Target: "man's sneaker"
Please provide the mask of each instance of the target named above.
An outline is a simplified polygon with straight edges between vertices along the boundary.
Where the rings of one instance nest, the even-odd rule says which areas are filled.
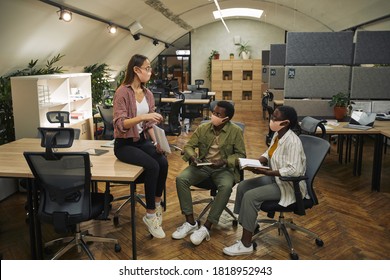
[[[207,242],[208,240],[209,242],[210,238],[209,231],[208,230],[205,226],[201,226],[198,230],[194,231],[192,235],[190,237],[191,242],[195,245],[199,245],[205,238]]]
[[[240,239],[236,243],[229,247],[226,247],[223,249],[223,253],[227,255],[233,256],[237,256],[241,255],[250,254],[253,252],[253,244],[249,247],[244,246]]]
[[[162,215],[163,213],[163,208],[160,204],[156,209],[156,213],[155,211],[157,217],[159,221],[159,224],[161,227],[163,219]]]
[[[156,216],[150,219],[146,217],[146,214],[143,218],[143,222],[145,223],[148,228],[148,230],[150,233],[152,235],[157,238],[163,238],[166,236],[161,226],[160,224],[159,226],[159,220]]]
[[[189,234],[195,231],[198,227],[198,223],[196,221],[195,225],[191,225],[190,223],[186,222],[182,225],[183,226],[178,227],[176,231],[172,234],[172,238],[175,239],[182,239],[188,235]]]

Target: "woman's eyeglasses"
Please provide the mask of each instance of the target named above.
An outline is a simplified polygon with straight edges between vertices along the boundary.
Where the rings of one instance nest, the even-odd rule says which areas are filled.
[[[152,71],[152,68],[149,66],[145,67],[147,68],[140,67],[138,68],[145,70],[149,73],[153,72]]]

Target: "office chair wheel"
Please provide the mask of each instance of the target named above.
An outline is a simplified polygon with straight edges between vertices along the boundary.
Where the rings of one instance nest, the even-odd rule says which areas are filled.
[[[114,216],[113,221],[114,226],[118,226],[119,224],[119,217],[118,216]]]
[[[233,226],[236,227],[238,226],[238,221],[237,220],[233,220],[232,223]]]
[[[320,239],[315,239],[315,242],[317,246],[322,247],[324,244],[324,242]]]
[[[119,244],[115,244],[114,248],[115,252],[120,252],[121,250],[121,246]]]
[[[294,252],[295,253],[290,253],[290,258],[293,260],[299,260],[299,258],[298,254]]]

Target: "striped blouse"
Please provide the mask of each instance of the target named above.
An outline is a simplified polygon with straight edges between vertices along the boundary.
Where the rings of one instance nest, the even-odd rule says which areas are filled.
[[[297,135],[292,130],[288,130],[281,139],[279,139],[278,145],[270,160],[268,154],[270,147],[262,156],[268,159],[268,163],[272,170],[279,170],[280,176],[303,176],[306,171],[306,158],[301,141]],[[279,187],[281,192],[281,198],[279,202],[280,205],[285,207],[295,202],[295,196],[292,182],[281,181],[278,176],[274,178]],[[300,189],[303,197],[310,198],[307,192],[306,183],[305,181],[300,181]],[[275,133],[271,142],[271,148],[277,136],[277,133]]]

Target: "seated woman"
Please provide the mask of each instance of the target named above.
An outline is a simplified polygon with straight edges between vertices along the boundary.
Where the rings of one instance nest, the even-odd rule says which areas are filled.
[[[256,174],[263,174],[264,176],[254,178],[242,181],[237,188],[234,212],[239,215],[238,221],[243,226],[243,231],[241,239],[229,247],[224,247],[223,252],[228,255],[234,256],[253,253],[252,237],[257,225],[257,218],[262,202],[270,200],[279,200],[279,204],[283,206],[287,206],[295,202],[294,190],[291,182],[286,182],[279,179],[280,176],[301,176],[305,174],[306,168],[306,158],[300,138],[291,130],[297,125],[297,114],[294,108],[287,106],[280,106],[274,112],[270,121],[270,129],[275,132],[270,146],[264,154],[260,156],[259,161],[264,165],[268,165],[270,169],[260,168],[252,168],[251,171]],[[300,181],[300,187],[303,197],[309,198],[305,181]]]

